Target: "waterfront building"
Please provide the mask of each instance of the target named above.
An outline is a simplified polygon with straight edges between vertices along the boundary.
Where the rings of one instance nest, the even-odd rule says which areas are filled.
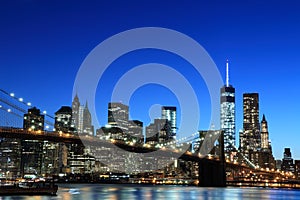
[[[21,176],[21,139],[13,138],[0,138],[0,177],[5,178],[11,179],[12,178],[16,178]]]

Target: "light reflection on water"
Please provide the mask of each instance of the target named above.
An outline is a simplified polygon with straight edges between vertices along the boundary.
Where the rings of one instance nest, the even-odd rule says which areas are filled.
[[[119,199],[138,200],[142,199],[144,200],[165,199],[170,200],[174,199],[178,200],[185,199],[189,200],[192,199],[203,199],[207,200],[216,199],[226,200],[245,199],[300,199],[300,190],[276,189],[252,188],[205,188],[186,186],[155,186],[133,185],[96,184],[60,184],[57,196],[10,196],[0,197],[0,200],[91,200],[95,199],[104,200],[115,200]]]

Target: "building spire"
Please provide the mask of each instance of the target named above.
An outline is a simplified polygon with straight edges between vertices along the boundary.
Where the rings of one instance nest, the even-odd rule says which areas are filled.
[[[226,87],[229,87],[229,62],[227,58],[226,63]]]
[[[265,116],[265,114],[263,114],[262,122],[263,120],[265,122],[266,121]]]

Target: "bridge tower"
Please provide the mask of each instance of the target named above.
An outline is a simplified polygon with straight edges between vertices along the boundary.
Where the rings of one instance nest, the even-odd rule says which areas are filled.
[[[199,186],[202,187],[226,187],[226,179],[225,164],[224,143],[224,131],[221,131],[220,138],[219,137],[220,153],[220,158],[218,161],[214,160],[206,159],[205,158],[200,160],[199,163]]]

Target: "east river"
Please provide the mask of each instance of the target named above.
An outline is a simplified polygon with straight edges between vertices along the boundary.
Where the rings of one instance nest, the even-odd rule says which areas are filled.
[[[60,184],[58,192],[56,196],[0,196],[0,200],[46,200],[50,199],[73,200],[91,200],[95,199],[104,200],[108,199],[111,200],[122,199],[135,200],[148,200],[152,199],[159,200],[169,200],[176,199],[174,200],[206,199],[219,199],[223,200],[248,199],[300,199],[300,190],[286,189],[277,189],[255,188],[234,188],[230,187],[224,188],[203,188],[192,186],[169,186],[159,185],[155,186],[149,185],[126,185],[104,184]]]

